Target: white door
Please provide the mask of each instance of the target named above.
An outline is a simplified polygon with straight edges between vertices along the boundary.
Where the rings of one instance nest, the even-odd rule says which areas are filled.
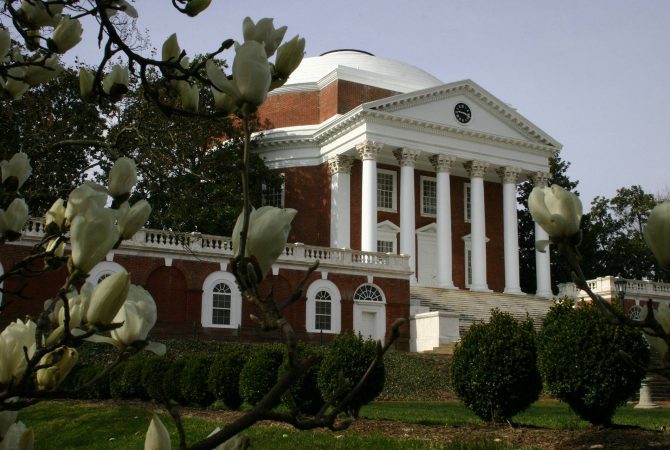
[[[364,339],[374,339],[378,336],[376,334],[376,330],[377,312],[363,311],[361,313],[361,324],[360,333]]]

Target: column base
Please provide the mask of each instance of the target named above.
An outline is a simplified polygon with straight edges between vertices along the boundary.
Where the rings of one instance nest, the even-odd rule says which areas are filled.
[[[507,294],[522,295],[527,295],[523,292],[522,292],[520,288],[505,288],[503,292],[503,293]]]
[[[537,291],[535,294],[535,296],[539,297],[552,298],[554,295],[552,291]]]
[[[438,288],[455,290],[459,290],[459,288],[452,283],[454,282],[447,282],[445,283],[438,283],[437,286]]]
[[[468,289],[471,291],[476,292],[488,292],[486,293],[494,292],[490,289],[489,289],[487,285],[482,285],[478,286],[470,285],[472,286]]]

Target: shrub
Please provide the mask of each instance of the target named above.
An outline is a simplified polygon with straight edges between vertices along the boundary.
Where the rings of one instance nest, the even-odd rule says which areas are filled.
[[[181,373],[180,381],[182,397],[186,404],[193,404],[201,406],[207,406],[212,403],[213,397],[207,383],[209,370],[213,360],[212,355],[202,354],[194,354],[184,360],[184,367]]]
[[[376,355],[377,349],[377,341],[364,339],[351,333],[345,333],[336,337],[327,347],[318,375],[318,384],[321,394],[326,401],[332,400],[343,382],[352,389],[363,376]],[[346,407],[346,412],[356,417],[361,407],[375,399],[384,387],[385,373],[383,359],[375,368],[360,392]],[[341,400],[347,393],[337,396],[336,401]]]
[[[239,392],[239,386],[240,374],[248,359],[248,348],[244,346],[236,344],[232,344],[223,348],[216,357],[209,371],[208,378],[208,387],[216,399],[220,400],[230,409],[237,410],[241,405],[243,400]]]
[[[451,388],[449,372],[449,358],[445,355],[409,353],[401,351],[389,351],[384,355],[385,377],[384,388],[376,400],[391,401],[438,401],[453,400],[455,397]]]
[[[305,414],[314,414],[319,411],[324,402],[318,387],[318,375],[320,366],[324,353],[322,348],[300,342],[298,342],[297,351],[299,362],[303,361],[307,358],[312,359],[312,364],[308,367],[306,371],[296,378],[290,386],[290,393],[299,411]],[[278,377],[281,377],[288,368],[288,354],[285,353],[283,362],[278,372]],[[287,395],[284,395],[281,402],[287,406],[290,406]]]
[[[162,402],[169,400],[169,395],[165,392],[164,385],[164,380],[166,373],[168,373],[171,366],[171,361],[163,356],[150,356],[145,359],[141,374],[141,382],[148,398]]]
[[[182,405],[187,403],[182,395],[181,384],[182,373],[185,367],[185,359],[176,359],[171,361],[171,362],[163,377],[162,384],[163,392],[166,398],[174,401]]]
[[[263,397],[276,383],[278,370],[283,360],[284,350],[281,345],[273,344],[262,344],[256,346],[250,355],[240,374],[239,383],[240,396],[249,404],[254,405],[258,403]]]
[[[520,322],[516,321],[510,314],[493,310],[489,323],[474,323],[455,349],[451,369],[451,378],[455,392],[468,408],[485,421],[499,422],[508,420],[518,413],[528,408],[539,396],[542,386],[541,378],[536,365],[536,356],[535,333],[531,319]]]
[[[142,385],[142,371],[144,364],[144,359],[141,357],[133,357],[115,367],[110,374],[110,394],[112,398],[119,399],[148,399],[147,394]]]
[[[567,299],[553,306],[545,318],[538,340],[538,365],[550,392],[562,401],[566,402],[577,415],[595,425],[609,425],[615,410],[638,391],[649,360],[649,351],[640,331],[607,322],[595,305],[585,304],[574,309],[572,301]],[[619,353],[625,352],[636,365],[629,364]]]
[[[75,391],[78,398],[87,399],[106,399],[110,398],[110,385],[109,376],[105,376],[101,378],[95,383],[89,386],[85,386],[105,368],[99,365],[81,364],[77,364],[72,370],[62,385],[63,389]]]

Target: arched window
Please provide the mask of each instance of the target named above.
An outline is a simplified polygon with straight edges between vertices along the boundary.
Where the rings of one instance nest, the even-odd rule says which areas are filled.
[[[203,327],[232,328],[237,328],[241,323],[241,314],[242,310],[241,293],[237,287],[233,274],[226,272],[218,271],[209,275],[205,280],[203,284],[201,322]]]
[[[94,286],[98,284],[103,280],[109,276],[115,273],[125,270],[125,268],[119,264],[114,262],[108,261],[102,261],[95,266],[89,273],[89,275],[86,281],[94,285]]]
[[[306,318],[306,328],[308,332],[340,333],[341,329],[341,309],[340,305],[341,297],[339,290],[335,284],[327,280],[315,280],[309,287],[307,291]]]
[[[364,284],[357,289],[354,294],[354,301],[384,302],[383,296],[380,290],[376,286],[369,284]]]

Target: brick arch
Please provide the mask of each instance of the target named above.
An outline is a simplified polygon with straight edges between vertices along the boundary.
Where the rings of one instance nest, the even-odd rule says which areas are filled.
[[[174,267],[162,266],[151,272],[147,281],[147,289],[153,297],[157,305],[158,313],[158,317],[157,324],[167,324],[182,323],[189,317],[187,293],[187,285],[186,278],[180,270]]]

